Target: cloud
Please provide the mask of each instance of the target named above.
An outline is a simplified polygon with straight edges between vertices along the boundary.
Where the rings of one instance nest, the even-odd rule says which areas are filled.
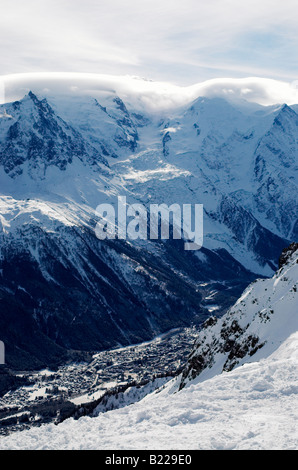
[[[166,82],[158,82],[146,80],[138,77],[91,74],[67,73],[33,73],[29,74],[19,74],[3,76],[0,80],[0,90],[2,85],[5,90],[5,101],[9,102],[21,98],[31,90],[42,96],[64,95],[81,96],[91,96],[101,100],[108,94],[117,94],[128,103],[140,109],[151,111],[169,110],[175,107],[187,104],[199,97],[220,97],[232,101],[258,103],[265,106],[269,105],[286,103],[290,105],[298,103],[298,81],[291,83],[269,79],[252,77],[240,79],[226,78],[208,80],[191,86],[179,86]]]
[[[235,77],[250,75],[260,75],[288,79],[298,78],[296,52],[298,45],[297,24],[298,5],[296,0],[286,0],[282,2],[275,0],[247,0],[243,2],[236,0],[163,0],[111,0],[107,1],[89,0],[16,0],[1,0],[0,32],[1,74],[25,72],[46,72],[53,71],[86,72],[112,74],[134,74],[146,76],[158,80],[167,80],[182,84],[191,84],[203,79],[230,74]]]

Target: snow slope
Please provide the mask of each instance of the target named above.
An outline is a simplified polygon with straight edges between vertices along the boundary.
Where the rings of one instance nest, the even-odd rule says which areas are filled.
[[[201,333],[212,340],[217,371],[210,377],[201,377],[200,381],[188,381],[187,386],[178,392],[181,377],[176,378],[157,391],[147,396],[141,401],[130,406],[100,414],[95,418],[84,417],[76,421],[70,419],[59,425],[48,425],[14,434],[0,440],[0,449],[189,449],[271,449],[298,449],[298,443],[298,379],[297,374],[298,356],[297,288],[298,270],[298,254],[296,250],[271,280],[258,280],[248,288],[228,314],[220,321],[227,324],[232,319],[247,327],[238,340],[244,344],[248,331],[266,344],[251,356],[243,356],[232,371],[221,371],[222,358],[216,356],[217,342],[221,341],[220,336],[212,336],[215,327],[211,325]]]

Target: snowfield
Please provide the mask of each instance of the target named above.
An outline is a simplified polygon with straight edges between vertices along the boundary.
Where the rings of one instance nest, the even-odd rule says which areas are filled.
[[[82,418],[78,421],[68,420],[58,426],[49,425],[14,434],[1,439],[0,444],[1,449],[183,449],[297,449],[298,439],[297,421],[298,395],[297,369],[298,363],[298,333],[294,333],[271,355],[266,359],[241,366],[228,373],[223,373],[197,385],[191,385],[178,393],[172,394],[178,380],[171,381],[163,391],[148,396],[140,402],[124,408],[104,413],[95,418]]]

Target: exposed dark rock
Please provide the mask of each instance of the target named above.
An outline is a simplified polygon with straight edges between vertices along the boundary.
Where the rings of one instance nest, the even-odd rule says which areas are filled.
[[[298,243],[294,242],[287,246],[289,247],[284,248],[279,259],[279,269],[283,267],[287,262],[288,260],[297,249],[298,251]]]
[[[16,376],[4,365],[0,365],[0,397],[9,391],[11,391],[19,387],[28,383],[27,379],[22,377]]]
[[[108,166],[107,159],[94,148],[86,141],[80,133],[55,114],[52,108],[45,99],[40,100],[35,94],[29,92],[28,96],[23,99],[15,108],[14,117],[5,137],[0,143],[0,163],[4,168],[5,172],[13,178],[23,173],[23,164],[28,161],[29,165],[28,170],[31,176],[43,179],[46,171],[49,166],[57,166],[61,171],[65,170],[67,165],[71,163],[75,157],[92,165],[99,163]],[[29,107],[29,113],[26,107]]]

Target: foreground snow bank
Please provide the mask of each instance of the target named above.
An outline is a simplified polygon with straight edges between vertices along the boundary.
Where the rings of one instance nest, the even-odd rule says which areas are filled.
[[[297,377],[298,355],[298,332],[289,337],[275,352],[265,359],[238,367],[230,372],[225,372],[201,383],[189,386],[178,393],[173,393],[173,380],[163,391],[148,396],[140,402],[122,409],[112,411],[102,414],[96,418],[83,418],[77,421],[68,420],[58,426],[49,425],[14,434],[0,440],[0,449],[298,449],[297,417],[298,403],[298,382]]]

